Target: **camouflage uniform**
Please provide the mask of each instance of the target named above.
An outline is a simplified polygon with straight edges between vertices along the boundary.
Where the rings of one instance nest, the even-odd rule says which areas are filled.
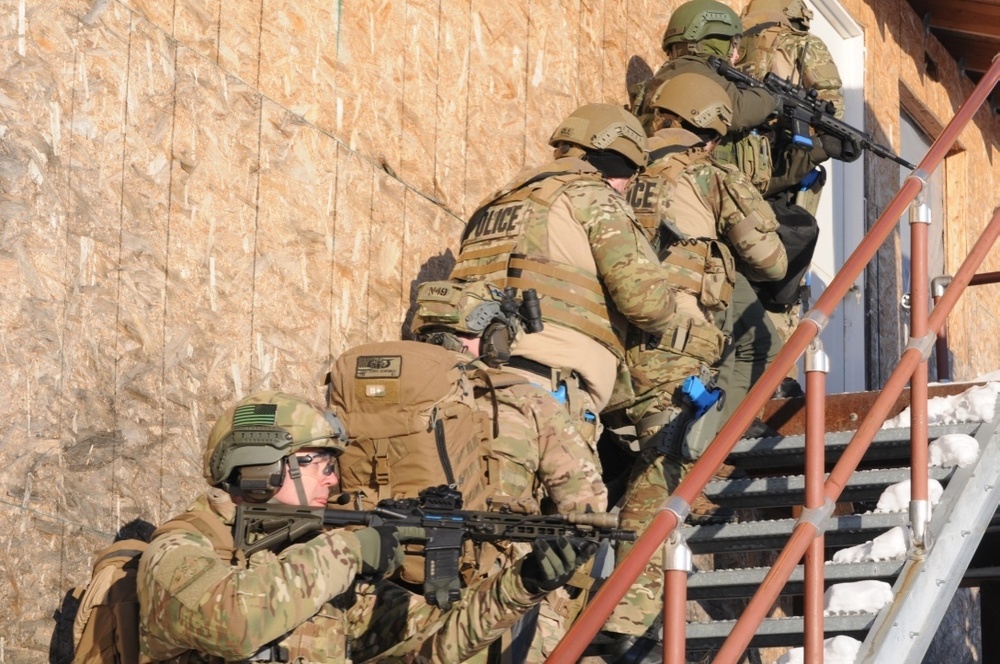
[[[360,543],[351,533],[339,530],[325,532],[306,543],[293,545],[278,554],[264,550],[253,555],[249,561],[230,562],[233,541],[218,543],[197,532],[169,531],[155,538],[141,559],[138,574],[141,650],[154,661],[219,663],[247,659],[272,641],[287,649],[290,662],[408,661],[462,662],[495,639],[543,597],[525,591],[517,566],[465,590],[462,599],[446,612],[427,604],[423,598],[385,580],[373,584],[354,580],[360,564]],[[225,492],[215,488],[188,508],[201,518],[232,526],[236,508]]]
[[[607,510],[607,490],[601,478],[601,467],[595,446],[583,439],[562,407],[549,392],[530,383],[520,383],[496,389],[498,436],[493,439],[492,449],[499,459],[499,483],[493,495],[493,505],[499,507],[508,505],[516,512],[541,513],[542,500],[549,499],[558,513],[593,511],[602,512]],[[480,397],[482,408],[492,408],[489,394]]]
[[[652,334],[662,334],[670,324],[674,308],[669,282],[637,225],[631,209],[593,165],[572,155],[525,171],[479,206],[464,231],[460,253],[451,278],[463,280],[486,280],[500,287],[534,288],[539,292],[544,330],[523,336],[512,350],[514,371],[519,357],[573,377],[568,384],[571,416],[590,443],[595,443],[599,433],[593,416],[608,407],[624,364],[623,338],[626,321]],[[527,370],[526,375],[547,389],[557,389],[556,383]],[[582,405],[574,404],[574,398],[584,400]]]
[[[781,278],[787,265],[783,247],[775,232],[777,224],[770,209],[747,179],[734,167],[717,163],[706,150],[701,138],[683,128],[660,129],[650,140],[651,163],[627,195],[643,227],[666,266],[675,274],[677,313],[688,320],[684,334],[661,340],[654,348],[645,334],[629,344],[628,355],[637,401],[629,411],[644,449],[633,469],[620,512],[622,527],[641,531],[680,482],[682,474],[679,440],[692,409],[678,392],[687,376],[703,375],[720,360],[724,345],[723,333],[716,328],[714,317],[728,306],[737,275],[734,253],[741,270],[761,279]],[[662,555],[656,554],[605,624],[614,633],[642,635],[650,627],[662,604]],[[618,556],[625,556],[632,546],[624,541],[618,545]],[[709,286],[712,271],[725,277],[717,286]],[[692,449],[694,459],[702,450]]]
[[[586,442],[576,429],[563,408],[548,391],[530,383],[519,383],[496,389],[498,435],[493,441],[493,451],[500,461],[498,485],[493,495],[493,506],[501,508],[508,506],[515,512],[542,513],[542,503],[548,500],[558,513],[607,511],[608,492],[601,477],[601,468],[595,444]],[[540,605],[534,637],[524,662],[544,662],[582,608],[585,592],[560,588],[549,594]],[[507,567],[530,550],[528,544],[511,544],[504,550],[499,568]],[[582,570],[567,586],[589,588],[589,576]],[[482,403],[483,408],[490,408],[492,404]],[[480,400],[490,401],[488,394]]]
[[[748,4],[742,16],[746,27],[741,50],[740,69],[761,80],[769,73],[816,92],[819,99],[829,102],[837,119],[844,118],[844,101],[841,77],[829,49],[823,41],[808,31],[808,23],[813,13],[798,0],[755,0]],[[815,217],[825,177],[808,187],[799,186],[808,173],[832,156],[839,156],[840,144],[831,137],[814,137],[813,149],[807,151],[779,145],[772,145],[775,164],[774,172],[766,194],[769,199],[783,195]],[[767,313],[783,342],[788,340],[798,324],[802,306],[801,302],[781,310],[767,309]],[[797,379],[798,369],[793,365],[788,374],[788,378]]]
[[[652,78],[631,92],[633,99],[633,111],[648,130],[653,115],[647,101],[656,89],[666,81],[683,73],[694,73],[705,77],[721,85],[729,94],[732,105],[732,118],[727,134],[715,149],[714,155],[720,162],[737,165],[761,192],[765,191],[771,178],[771,159],[769,143],[755,131],[764,126],[775,113],[777,101],[768,91],[754,88],[742,88],[720,75],[708,64],[707,55],[688,54],[666,61]]]

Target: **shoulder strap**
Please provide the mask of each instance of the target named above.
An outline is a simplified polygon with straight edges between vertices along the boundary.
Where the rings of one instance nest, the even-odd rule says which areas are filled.
[[[194,532],[202,535],[210,541],[219,557],[228,561],[243,559],[243,553],[235,547],[232,529],[219,518],[208,518],[197,511],[188,511],[176,516],[159,527],[153,534],[153,539],[168,532],[179,531]]]

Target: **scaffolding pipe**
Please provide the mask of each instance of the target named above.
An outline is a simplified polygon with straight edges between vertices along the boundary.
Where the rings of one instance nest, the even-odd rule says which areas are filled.
[[[884,242],[922,186],[917,178],[909,177],[866,236],[851,255],[778,354],[773,363],[752,388],[699,460],[680,484],[671,499],[690,505],[724,461],[744,431],[812,340],[825,326],[837,305],[850,289],[867,264]],[[663,507],[651,521],[646,529],[546,661],[556,664],[574,664],[645,566],[680,521],[676,512]],[[995,58],[992,65],[921,161],[913,175],[924,177],[940,163],[962,130],[985,100],[1000,77],[1000,58]],[[721,659],[721,650],[717,662],[736,662],[771,603],[753,618],[755,627],[737,639],[735,630],[725,644],[743,642],[738,653],[729,652],[730,659]],[[792,562],[792,568],[803,555],[803,548]],[[967,274],[961,284],[963,289],[972,275]],[[781,589],[766,589],[775,596]]]
[[[930,209],[922,192],[911,207],[910,217],[911,243],[911,296],[910,319],[911,339],[909,345],[916,347],[922,358],[910,379],[911,423],[911,462],[910,467],[911,489],[910,509],[911,545],[915,556],[924,556],[928,547],[927,530],[930,514],[928,499],[928,423],[927,410],[928,388],[928,360],[934,335],[928,335],[927,323],[929,298],[929,282],[927,261],[929,228],[931,221]]]
[[[686,636],[687,582],[689,574],[693,571],[692,553],[681,533],[674,531],[663,546],[664,589],[663,598],[663,649],[662,660],[664,664],[686,664]]]
[[[819,511],[824,505],[823,487],[825,472],[825,424],[826,378],[829,368],[829,359],[820,340],[816,339],[811,344],[805,358],[806,381],[805,484],[804,507],[810,511]],[[823,664],[824,652],[824,537],[821,531],[809,546],[804,557],[804,664]]]

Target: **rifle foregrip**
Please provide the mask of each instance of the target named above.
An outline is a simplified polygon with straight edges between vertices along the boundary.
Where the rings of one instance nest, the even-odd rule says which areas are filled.
[[[589,526],[600,529],[609,530],[618,528],[620,522],[618,516],[614,514],[602,513],[585,513],[580,512],[565,514],[566,519],[570,524]]]

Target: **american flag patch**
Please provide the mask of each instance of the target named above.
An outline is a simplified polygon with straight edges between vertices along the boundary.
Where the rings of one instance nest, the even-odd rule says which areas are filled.
[[[248,404],[236,408],[233,418],[233,427],[264,425],[275,425],[276,417],[277,404]]]

